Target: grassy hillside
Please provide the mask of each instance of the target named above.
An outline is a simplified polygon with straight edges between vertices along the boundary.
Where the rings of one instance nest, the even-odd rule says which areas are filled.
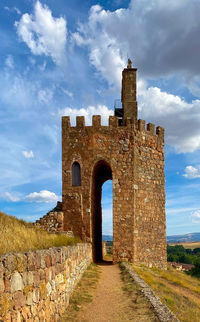
[[[161,270],[157,269],[150,269],[145,267],[139,266],[133,266],[135,270],[144,280],[155,292],[160,298],[162,302],[168,306],[171,310],[181,321],[188,322],[200,322],[200,280],[196,278],[187,275],[183,272],[177,271],[171,267],[166,271]]]
[[[31,249],[41,249],[48,248],[53,246],[57,247],[71,245],[80,241],[76,238],[71,238],[65,235],[49,234],[46,232],[42,231],[28,223],[22,220],[19,220],[13,216],[9,216],[1,212],[0,213],[0,254],[4,254],[8,252],[23,252],[27,251]]]

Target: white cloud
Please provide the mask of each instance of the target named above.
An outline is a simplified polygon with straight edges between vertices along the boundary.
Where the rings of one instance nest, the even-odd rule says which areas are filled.
[[[192,223],[195,223],[200,224],[200,210],[196,210],[195,212],[191,213]]]
[[[15,202],[17,202],[21,199],[17,197],[8,192],[4,192],[6,193],[2,193],[4,194],[2,195],[5,200]]]
[[[189,179],[200,178],[200,165],[196,166],[198,167],[188,166],[185,168],[185,174],[183,176]]]
[[[127,55],[134,58],[135,64],[139,69],[142,75],[150,78],[161,77],[178,73],[185,78],[185,82],[190,82],[191,90],[193,82],[191,78],[197,76],[199,81],[200,66],[199,62],[200,50],[199,34],[200,32],[200,22],[198,13],[200,10],[200,1],[183,0],[170,1],[158,0],[132,0],[127,9],[119,9],[112,12],[108,10],[104,10],[101,6],[97,5],[91,7],[87,23],[79,23],[77,30],[72,36],[73,41],[79,46],[88,46],[90,61],[109,83],[120,82],[119,78],[122,67],[127,59]]]
[[[96,107],[94,106],[89,106],[86,108],[76,109],[68,107],[65,108],[61,110],[59,110],[59,115],[64,116],[64,115],[69,116],[70,116],[71,124],[71,125],[75,125],[76,123],[76,116],[85,116],[85,121],[86,125],[88,125],[92,124],[92,115],[101,115],[101,121],[102,125],[107,125],[108,123],[108,121],[109,115],[113,115],[113,110],[109,110],[106,105],[97,105]]]
[[[19,36],[27,45],[30,49],[33,54],[38,55],[43,55],[50,56],[55,63],[59,65],[64,65],[66,61],[66,39],[67,35],[66,20],[62,17],[58,18],[54,18],[50,10],[46,5],[42,6],[42,4],[38,1],[36,1],[34,9],[34,15],[26,13],[22,16],[19,22],[15,22],[15,26],[17,27],[17,32]]]
[[[8,55],[5,61],[5,65],[9,68],[12,69],[14,69],[14,60],[12,55]]]
[[[148,122],[152,122],[157,126],[159,125],[165,127],[166,139],[166,143],[174,147],[177,152],[193,152],[198,149],[200,149],[200,100],[195,100],[190,103],[188,103],[179,97],[162,91],[156,87],[150,87],[149,89],[144,81],[138,81],[138,87],[139,115],[140,118],[144,119]]]
[[[34,158],[34,154],[32,150],[28,151],[24,150],[26,151],[22,151],[22,155],[23,154],[25,158],[29,159]]]
[[[112,86],[119,86],[121,77],[121,72],[125,64],[120,47],[116,40],[107,30],[104,24],[106,17],[109,19],[111,12],[103,10],[99,5],[91,6],[88,22],[87,24],[79,24],[78,31],[72,34],[72,40],[79,46],[89,46],[89,57],[91,64],[95,66],[98,71],[108,82]]]
[[[41,202],[50,203],[55,202],[59,200],[61,200],[61,196],[58,196],[53,192],[46,190],[41,190],[40,192],[36,192],[30,193],[30,194],[26,196],[24,200],[28,202],[32,202],[43,203]]]
[[[27,202],[46,203],[52,203],[62,199],[62,197],[57,195],[53,192],[46,190],[42,190],[39,192],[35,192],[31,193],[24,197],[19,197],[12,194],[8,192],[2,193],[1,196],[4,199],[8,201],[14,202],[23,201]]]

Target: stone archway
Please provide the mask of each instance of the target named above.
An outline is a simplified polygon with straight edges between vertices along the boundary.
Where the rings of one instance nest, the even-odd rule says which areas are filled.
[[[105,161],[103,160],[99,160],[95,165],[93,170],[92,179],[92,193],[91,197],[92,205],[91,210],[92,208],[92,241],[93,259],[96,263],[97,262],[102,260],[102,208],[101,204],[102,194],[102,186],[104,182],[110,179],[112,180],[112,171],[110,165]]]

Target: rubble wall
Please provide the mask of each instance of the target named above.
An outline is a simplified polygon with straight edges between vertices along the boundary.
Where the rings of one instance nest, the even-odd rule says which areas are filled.
[[[91,261],[92,257],[91,245],[82,243],[73,246],[54,248],[43,250],[30,251],[26,253],[11,253],[0,256],[0,321],[8,321],[58,321],[68,305],[70,297],[74,288],[80,279],[83,273]]]

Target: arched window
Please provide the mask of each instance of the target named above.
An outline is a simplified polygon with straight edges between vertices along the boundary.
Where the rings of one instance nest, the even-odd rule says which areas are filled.
[[[74,162],[72,166],[72,186],[80,186],[81,184],[81,170],[80,166],[78,162]]]

